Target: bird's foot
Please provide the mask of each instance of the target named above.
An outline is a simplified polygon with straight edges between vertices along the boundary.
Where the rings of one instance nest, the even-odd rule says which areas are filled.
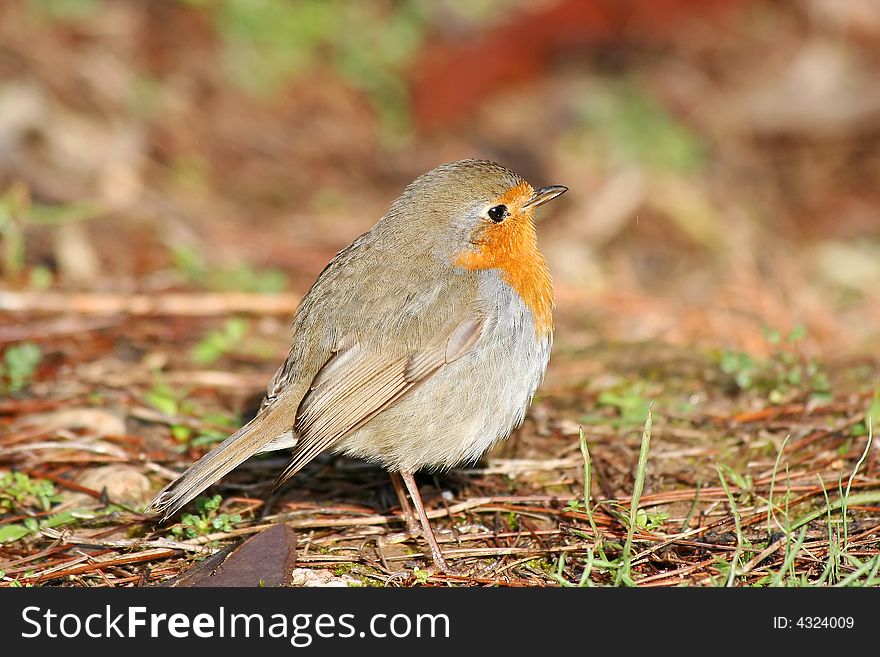
[[[436,542],[429,541],[429,545],[431,554],[432,562],[435,569],[443,574],[453,576],[459,576],[464,574],[458,564],[451,564],[446,561]]]
[[[416,520],[410,516],[405,518],[405,529],[407,537],[411,539],[416,539],[422,536],[423,532],[420,526]]]

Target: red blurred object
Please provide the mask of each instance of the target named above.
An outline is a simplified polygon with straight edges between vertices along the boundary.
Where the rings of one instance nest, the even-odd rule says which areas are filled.
[[[466,43],[437,43],[429,46],[415,68],[411,91],[414,115],[420,128],[429,129],[457,120],[468,114],[491,93],[507,85],[538,76],[559,51],[575,45],[616,42],[625,39],[659,43],[688,24],[688,18],[717,19],[729,14],[730,9],[750,0],[562,0],[557,3],[519,14],[510,22],[486,33],[479,39]]]

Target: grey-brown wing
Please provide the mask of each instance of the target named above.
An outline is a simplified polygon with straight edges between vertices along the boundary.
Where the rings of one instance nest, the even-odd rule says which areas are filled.
[[[396,402],[447,364],[467,353],[478,339],[483,327],[483,319],[468,319],[459,324],[446,339],[417,353],[389,358],[388,354],[375,347],[354,343],[336,352],[316,375],[309,391],[304,397],[298,409],[294,430],[299,439],[288,465],[275,481],[277,487],[319,454]]]

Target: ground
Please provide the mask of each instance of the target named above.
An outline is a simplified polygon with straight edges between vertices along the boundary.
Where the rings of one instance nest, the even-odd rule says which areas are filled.
[[[867,3],[666,2],[662,19],[637,2],[630,18],[611,10],[600,30],[582,0],[498,11],[468,12],[469,3],[378,3],[365,14],[346,3],[15,1],[0,9],[0,586],[120,586],[204,583],[228,550],[227,571],[258,561],[262,583],[386,586],[832,586],[880,584],[880,466],[874,434],[880,418],[880,147],[880,99],[871,83],[880,64],[880,15]],[[254,412],[268,381],[287,352],[291,317],[299,300],[333,254],[374,223],[410,179],[440,162],[470,156],[498,159],[537,185],[566,184],[570,192],[540,211],[539,240],[554,277],[556,333],[550,367],[523,426],[473,466],[418,477],[440,543],[457,574],[434,573],[423,541],[406,537],[391,482],[379,467],[323,455],[275,494],[269,489],[286,458],[281,454],[252,458],[165,525],[143,516],[144,506],[158,490]],[[293,531],[238,548],[242,539],[283,523]],[[570,27],[563,34],[534,27],[562,20]],[[353,27],[374,49],[351,46]],[[494,56],[515,35],[522,48]]]

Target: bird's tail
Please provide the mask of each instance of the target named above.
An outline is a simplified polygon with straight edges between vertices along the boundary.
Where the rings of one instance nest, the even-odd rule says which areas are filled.
[[[285,404],[285,396],[282,395],[249,422],[201,458],[180,476],[157,494],[145,511],[148,515],[159,515],[163,520],[171,516],[191,500],[251,456],[259,452],[275,448],[270,445],[277,438],[290,431],[294,421],[296,405]]]

